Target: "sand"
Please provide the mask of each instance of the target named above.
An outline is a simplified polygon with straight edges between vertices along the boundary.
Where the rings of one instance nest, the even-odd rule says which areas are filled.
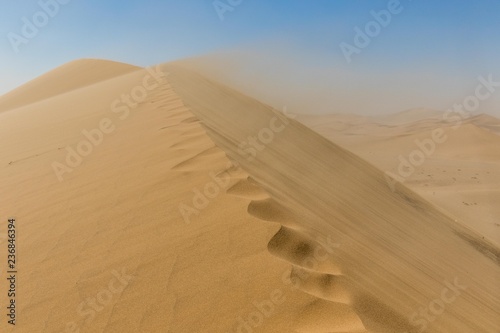
[[[411,181],[397,184],[394,193],[387,184],[382,165],[364,155],[362,137],[349,148],[343,140],[330,141],[295,120],[251,98],[213,82],[177,64],[161,65],[164,73],[101,60],[85,60],[67,64],[0,98],[1,157],[0,164],[3,218],[16,217],[18,225],[19,266],[16,328],[0,321],[2,331],[15,332],[419,332],[424,325],[427,332],[497,332],[500,301],[498,282],[499,275],[497,239],[486,233],[491,224],[471,219],[445,205],[449,201],[443,191],[434,202]],[[471,187],[468,177],[480,167],[471,163],[456,184],[466,193]],[[496,145],[489,143],[481,153],[487,163],[496,164]],[[79,150],[88,156],[66,160],[71,151]],[[261,148],[250,150],[249,137],[256,137]],[[141,97],[136,101],[122,102],[123,93]],[[443,161],[454,151],[443,148]],[[0,233],[6,234],[6,223],[2,223]],[[417,314],[427,308],[428,318]],[[484,203],[491,193],[483,191]],[[473,144],[463,154],[475,151]],[[2,284],[1,295],[7,294]]]
[[[397,177],[413,190],[455,218],[460,220],[471,228],[476,230],[500,247],[500,224],[498,220],[500,213],[500,152],[500,120],[485,114],[471,114],[459,124],[455,121],[448,121],[444,113],[432,110],[415,109],[389,116],[372,118],[349,115],[300,116],[300,121],[335,142],[359,155],[389,174]],[[426,156],[421,165],[413,165],[410,161],[410,154],[420,151]],[[444,142],[429,143],[433,132],[442,129],[446,138]],[[425,147],[421,145],[424,141],[428,142]],[[404,172],[400,175],[400,164]],[[400,156],[408,162],[401,162]]]

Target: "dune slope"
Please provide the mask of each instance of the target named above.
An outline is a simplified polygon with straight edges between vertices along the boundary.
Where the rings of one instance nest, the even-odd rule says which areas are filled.
[[[278,205],[296,216],[295,223],[284,227],[269,244],[270,251],[296,266],[314,248],[307,240],[327,235],[340,245],[332,256],[333,263],[314,270],[325,280],[346,279],[349,297],[348,308],[340,310],[341,302],[326,302],[324,295],[304,309],[300,332],[331,332],[358,331],[362,329],[359,318],[369,332],[418,332],[424,325],[428,332],[493,332],[498,329],[498,314],[500,303],[497,280],[500,276],[499,249],[475,232],[446,215],[402,184],[397,184],[395,193],[391,191],[383,173],[368,163],[265,105],[208,80],[178,65],[170,65],[164,67],[170,74],[169,81],[193,113],[200,119],[215,142],[233,159],[239,163],[273,198],[271,205]],[[440,315],[427,319],[419,317],[419,310],[434,306],[452,282],[461,287],[460,296],[444,309],[437,309]],[[340,327],[342,320],[327,320],[327,314],[345,311],[346,327]],[[253,140],[254,153],[247,148]],[[280,221],[280,213],[266,215],[275,216]],[[349,309],[355,310],[356,314],[349,314]]]
[[[278,223],[264,223],[245,212],[250,201],[263,199],[268,195],[254,186],[247,173],[234,166],[207,135],[197,119],[170,86],[167,78],[152,79],[148,70],[140,70],[62,94],[0,115],[0,150],[0,193],[3,216],[16,217],[18,226],[19,269],[18,284],[18,324],[13,328],[2,320],[0,326],[2,332],[92,333],[101,332],[207,332],[212,333],[245,331],[253,317],[251,328],[256,332],[293,331],[295,314],[314,300],[313,296],[298,292],[281,277],[290,270],[288,264],[268,255],[267,242],[279,229]],[[113,102],[141,87],[146,77],[149,85],[159,84],[127,111],[123,102],[114,113]],[[82,131],[92,132],[97,143],[78,164],[70,151],[86,151],[82,142],[90,141]],[[111,121],[115,129],[99,138],[95,131],[104,119]],[[54,161],[71,167],[71,172],[64,173],[60,182],[53,168]],[[6,248],[6,222],[0,225],[0,248]],[[7,295],[6,284],[0,284],[0,294]]]
[[[500,209],[500,138],[494,129],[500,124],[500,120],[488,115],[473,115],[459,122],[446,120],[442,117],[422,119],[399,126],[388,126],[370,119],[353,116],[347,119],[344,115],[301,116],[300,121],[327,138],[366,159],[382,170],[394,176],[428,200],[443,209],[500,247],[500,232],[498,220]],[[435,131],[443,134],[438,143],[432,139]],[[396,114],[396,119],[401,120],[401,116]],[[420,160],[416,154],[425,157]]]
[[[425,324],[426,332],[496,332],[498,328],[498,249],[441,212],[399,183],[395,194],[388,187],[382,172],[353,154],[267,106],[176,65],[163,66],[166,74],[153,77],[150,70],[136,69],[101,80],[75,85],[76,89],[62,90],[68,77],[85,77],[86,65],[77,70],[58,68],[59,77],[39,81],[39,85],[56,87],[34,102],[0,114],[0,193],[3,215],[17,218],[19,257],[18,325],[13,328],[0,321],[1,332],[178,332],[289,332],[386,333],[419,332]],[[90,61],[89,66],[114,72],[114,64]],[[53,163],[65,164],[67,172],[58,175]],[[0,224],[0,236],[6,235],[6,223]],[[135,95],[141,98],[125,101],[122,96]],[[1,283],[0,293],[5,296],[7,286]],[[5,248],[5,237],[0,237],[0,247]]]
[[[135,71],[141,68],[132,65],[104,60],[86,59],[82,59],[70,62],[51,71],[39,77],[0,97],[0,112],[10,110],[61,94],[76,89],[90,85],[108,79]]]

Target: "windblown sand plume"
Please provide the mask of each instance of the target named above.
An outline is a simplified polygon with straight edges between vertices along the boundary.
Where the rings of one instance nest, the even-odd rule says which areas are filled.
[[[271,332],[403,333],[426,332],[497,333],[499,328],[500,294],[499,246],[494,237],[484,238],[484,229],[468,221],[458,221],[410,183],[399,182],[392,192],[380,163],[369,159],[358,140],[349,149],[344,137],[335,134],[342,147],[321,136],[293,118],[190,70],[181,62],[145,69],[106,61],[86,60],[67,64],[0,98],[1,194],[3,204],[18,221],[21,258],[19,312],[23,319],[15,329],[5,328],[7,332]],[[364,119],[353,124],[337,119],[334,123],[344,130],[363,125]],[[482,129],[475,134],[489,138],[495,128]],[[490,126],[487,119],[476,119],[476,125]]]

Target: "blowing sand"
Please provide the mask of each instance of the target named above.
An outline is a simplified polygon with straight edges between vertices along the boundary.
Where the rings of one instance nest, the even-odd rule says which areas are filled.
[[[449,140],[426,165],[391,190],[384,172],[398,166],[390,159],[416,136],[426,134],[403,126],[395,128],[393,137],[374,140],[362,137],[375,126],[358,120],[355,126],[341,121],[340,127],[361,131],[358,139],[344,131],[341,136],[326,128],[332,142],[291,118],[251,98],[206,79],[179,64],[161,65],[161,71],[98,60],[85,60],[67,64],[0,98],[1,155],[0,160],[2,210],[18,222],[19,266],[18,322],[15,329],[1,322],[2,332],[21,332],[395,332],[480,332],[497,333],[500,307],[498,245],[493,226],[498,192],[497,153],[493,131],[477,125],[496,126],[484,118],[466,132],[486,140],[477,163],[474,148]],[[455,176],[456,181],[442,187],[437,180]],[[259,149],[250,150],[249,140],[257,140]],[[447,171],[447,176],[438,174],[437,167]],[[452,155],[464,163],[455,166]],[[0,231],[5,234],[6,224],[1,224]],[[458,197],[470,206],[455,202]],[[491,208],[490,220],[484,212]],[[433,174],[433,182],[424,177]]]
[[[458,120],[457,116],[447,118],[443,112],[428,110],[416,109],[385,117],[372,118],[341,115],[315,116],[300,116],[300,121],[328,138],[359,155],[402,182],[431,202],[471,228],[476,230],[499,247],[500,243],[500,224],[498,218],[500,214],[500,135],[500,120],[484,114],[469,114],[467,118]],[[436,131],[441,131],[440,140],[435,141],[432,134]]]

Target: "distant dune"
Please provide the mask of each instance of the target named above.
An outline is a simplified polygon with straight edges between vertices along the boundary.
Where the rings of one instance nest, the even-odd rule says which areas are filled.
[[[84,87],[118,76],[140,69],[139,67],[121,63],[103,60],[83,59],[71,62],[57,68],[33,80],[10,92],[0,97],[0,112],[31,104],[51,97]]]
[[[435,110],[427,109],[412,109],[404,111],[390,115],[373,117],[375,120],[382,123],[390,125],[400,125],[418,122],[418,121],[422,121],[439,120],[443,118],[444,111]]]
[[[182,62],[161,65],[162,73],[101,60],[83,60],[66,64],[0,98],[0,115],[0,163],[2,207],[18,220],[22,271],[19,276],[18,325],[14,328],[0,326],[6,332],[203,332],[418,333],[497,333],[500,308],[498,226],[486,212],[498,204],[498,146],[495,119],[479,116],[469,119],[459,130],[444,128],[449,137],[424,164],[404,180],[392,181],[385,171],[396,173],[398,154],[411,154],[415,139],[424,139],[435,129],[444,126],[439,119],[423,117],[398,126],[351,115],[302,118],[283,113],[194,72]]]

